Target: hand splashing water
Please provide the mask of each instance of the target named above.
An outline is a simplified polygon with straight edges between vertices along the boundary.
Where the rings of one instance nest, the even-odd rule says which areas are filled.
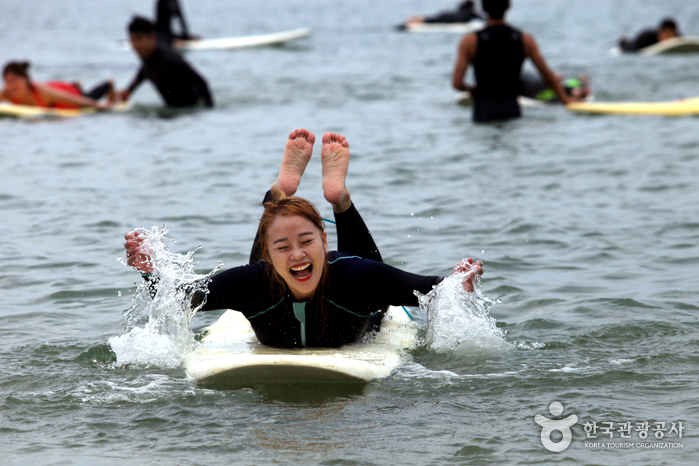
[[[495,319],[490,316],[489,310],[499,299],[493,300],[481,294],[481,277],[477,275],[474,281],[474,291],[469,293],[464,290],[463,283],[466,273],[454,273],[446,278],[430,292],[424,295],[415,292],[422,310],[426,311],[428,318],[428,325],[426,337],[426,346],[432,350],[441,353],[468,354],[490,352],[500,352],[515,347],[505,340],[505,332],[497,327]]]
[[[135,230],[144,237],[142,249],[149,254],[152,265],[152,274],[149,280],[138,285],[131,307],[123,312],[126,320],[125,334],[110,338],[109,342],[117,356],[117,365],[133,364],[166,367],[176,367],[180,365],[183,357],[195,347],[194,335],[190,327],[190,322],[199,307],[204,304],[205,300],[196,308],[192,308],[192,298],[199,293],[208,294],[207,285],[212,275],[218,271],[221,264],[206,275],[201,275],[194,272],[193,256],[198,248],[183,255],[171,252],[164,243],[169,230],[165,227],[161,230],[154,226],[150,230],[141,228]],[[144,327],[136,327],[146,314],[148,319]]]

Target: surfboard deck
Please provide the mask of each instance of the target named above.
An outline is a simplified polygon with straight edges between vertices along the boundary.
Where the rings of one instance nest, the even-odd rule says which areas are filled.
[[[311,32],[308,28],[299,28],[291,30],[267,34],[263,34],[213,39],[207,39],[184,41],[179,41],[175,44],[175,48],[179,50],[219,50],[278,45],[294,40],[310,36]],[[118,49],[127,50],[131,48],[129,41],[119,41]]]
[[[186,356],[183,363],[188,377],[200,386],[215,388],[234,388],[249,387],[266,384],[297,383],[364,383],[387,376],[408,358],[406,350],[417,345],[417,325],[411,321],[402,308],[390,307],[382,323],[382,330],[367,341],[360,341],[338,348],[279,349],[260,344],[247,320],[240,312],[228,310],[211,326],[207,328],[198,348]]]
[[[567,105],[567,109],[571,111],[576,112],[600,114],[653,115],[676,116],[699,115],[699,97],[674,101],[662,102],[592,102],[572,103]]]
[[[644,48],[638,51],[639,54],[644,55],[675,54],[688,53],[699,53],[699,37],[695,36],[679,36],[659,42],[653,45]]]
[[[464,34],[477,31],[481,29],[485,26],[485,21],[481,20],[475,20],[465,23],[406,23],[398,27],[398,29],[413,33],[455,33]]]
[[[62,109],[46,108],[35,106],[19,105],[3,102],[0,105],[0,116],[20,118],[39,118],[46,117],[69,118],[105,112],[122,112],[127,110],[131,106],[127,103],[121,103],[116,105],[110,110],[98,111],[92,108],[72,109]]]

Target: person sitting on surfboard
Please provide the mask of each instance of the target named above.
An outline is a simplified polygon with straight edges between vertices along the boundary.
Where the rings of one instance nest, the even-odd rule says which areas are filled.
[[[473,0],[466,0],[460,4],[457,11],[450,11],[427,17],[421,16],[416,16],[410,17],[407,21],[408,24],[432,23],[466,23],[470,21],[478,19],[480,20],[485,19],[475,11],[475,5]]]
[[[159,41],[168,45],[173,45],[176,41],[195,40],[200,38],[189,34],[187,25],[182,11],[177,0],[158,0],[156,4],[156,17],[155,26]],[[172,29],[172,19],[178,20],[181,30],[180,34],[175,34]]]
[[[553,89],[550,88],[540,75],[526,71],[520,75],[523,87],[522,96],[543,102],[552,103],[560,103],[560,100]],[[578,78],[570,78],[564,79],[562,74],[556,74],[556,77],[568,96],[578,100],[585,100],[591,93],[588,77],[584,74],[580,74]]]
[[[213,100],[206,82],[183,58],[170,47],[158,42],[154,24],[148,19],[136,16],[132,20],[128,27],[131,45],[142,61],[142,65],[138,73],[126,90],[120,91],[119,96],[123,101],[127,100],[138,86],[146,79],[150,80],[156,87],[168,106],[177,107],[190,107],[200,105],[213,108]]]
[[[332,133],[324,133],[321,154],[324,196],[332,205],[337,228],[339,252],[329,252],[323,219],[310,201],[293,196],[312,153],[315,135],[304,129],[292,131],[286,144],[279,175],[265,197],[264,208],[253,247],[250,264],[230,269],[215,275],[208,285],[208,293],[200,310],[234,309],[244,313],[261,344],[277,347],[337,347],[360,339],[381,317],[383,309],[391,305],[419,305],[413,290],[426,294],[445,277],[426,276],[409,273],[383,263],[379,252],[364,222],[353,204],[345,184],[350,154],[346,137]],[[125,235],[127,263],[146,274],[154,273],[143,234],[132,230]],[[463,284],[465,290],[473,291],[473,280],[483,272],[482,262],[469,259],[455,266],[453,273],[464,273]],[[195,309],[202,302],[194,302]]]
[[[664,18],[657,29],[647,29],[642,31],[632,40],[628,40],[626,36],[619,37],[619,46],[623,52],[634,52],[650,46],[662,41],[670,39],[679,36],[678,27],[676,21],[670,18]]]
[[[474,98],[473,113],[474,121],[481,122],[521,117],[521,112],[517,98],[522,92],[522,84],[520,78],[521,69],[525,58],[530,58],[545,80],[562,102],[566,104],[572,100],[565,93],[559,82],[544,60],[533,37],[512,27],[505,22],[505,14],[510,6],[509,0],[482,0],[483,9],[488,15],[486,27],[480,31],[468,34],[461,40],[453,75],[453,86],[458,90],[471,92]],[[464,78],[471,62],[475,71],[476,87],[464,84]]]
[[[3,69],[3,75],[5,86],[0,92],[0,101],[6,100],[18,105],[36,106],[45,108],[68,109],[90,108],[103,109],[111,108],[115,100],[115,95],[113,83],[110,79],[99,84],[89,91],[84,93],[79,83],[55,81],[40,83],[33,82],[30,78],[28,70],[30,66],[30,62],[8,62]],[[109,102],[103,104],[97,101],[106,95]]]

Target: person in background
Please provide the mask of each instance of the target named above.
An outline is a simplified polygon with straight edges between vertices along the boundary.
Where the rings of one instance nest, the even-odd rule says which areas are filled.
[[[520,76],[524,59],[529,58],[540,72],[543,78],[564,104],[570,103],[571,98],[567,96],[553,72],[548,67],[533,37],[508,25],[505,20],[505,14],[510,6],[509,0],[482,0],[483,9],[489,16],[484,29],[467,35],[461,40],[452,79],[453,87],[461,91],[470,91],[474,97],[473,114],[474,121],[483,122],[521,117],[521,111],[517,98],[523,91]],[[474,66],[476,85],[471,87],[463,82],[470,63]]]
[[[158,41],[155,26],[150,20],[136,15],[128,26],[130,41],[133,48],[142,61],[142,66],[128,88],[118,93],[121,100],[127,101],[136,88],[146,79],[150,80],[156,87],[168,106],[175,107],[187,107],[200,106],[213,107],[214,103],[206,81],[177,53],[170,47]]]
[[[523,86],[522,96],[544,102],[553,103],[559,103],[561,102],[554,90],[547,84],[539,74],[526,71],[521,74],[520,78]],[[556,77],[568,96],[577,100],[584,100],[591,94],[591,90],[589,86],[589,79],[585,74],[581,74],[578,78],[572,78],[564,79],[562,75],[556,73]]]
[[[111,108],[115,100],[114,84],[111,80],[104,81],[87,92],[83,92],[81,84],[74,82],[51,81],[43,83],[32,82],[28,70],[30,66],[30,62],[8,62],[3,69],[3,78],[6,86],[0,91],[0,101],[6,100],[18,105],[36,106],[45,108],[68,109],[88,108],[105,109]],[[103,96],[107,96],[107,103],[98,102]]]
[[[407,22],[412,24],[419,23],[465,23],[475,19],[485,19],[475,11],[475,5],[473,0],[466,0],[460,4],[457,11],[450,11],[427,17],[419,16],[410,17]]]
[[[632,40],[628,40],[626,36],[621,36],[618,44],[622,51],[627,52],[635,52],[639,50],[650,46],[662,41],[680,36],[677,24],[672,18],[666,18],[661,21],[658,29],[647,29],[642,31]]]
[[[178,0],[158,0],[156,6],[156,31],[158,36],[158,40],[167,45],[175,45],[177,41],[192,40],[196,40],[200,38],[190,35],[188,29],[183,12],[179,5]],[[172,24],[173,19],[179,21],[181,33],[175,34],[172,29]]]

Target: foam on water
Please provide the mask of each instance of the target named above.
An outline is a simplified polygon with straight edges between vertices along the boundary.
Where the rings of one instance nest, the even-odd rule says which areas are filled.
[[[421,308],[427,312],[428,322],[426,337],[426,346],[436,352],[460,355],[479,353],[500,352],[516,347],[505,340],[505,332],[497,327],[495,319],[490,316],[489,309],[499,300],[493,300],[482,295],[480,277],[477,278],[473,292],[469,293],[464,290],[462,284],[465,273],[456,273],[446,278],[429,293],[422,295],[416,292]]]
[[[205,275],[195,273],[193,255],[196,249],[184,255],[171,252],[165,244],[167,228],[159,229],[153,226],[150,230],[141,228],[136,230],[146,237],[140,249],[150,255],[153,269],[150,281],[141,283],[136,290],[131,307],[124,312],[126,322],[125,333],[120,336],[110,338],[109,342],[117,357],[117,365],[133,364],[163,367],[178,367],[184,356],[195,347],[194,335],[190,327],[190,322],[199,307],[193,308],[191,304],[195,294],[199,293],[208,294],[207,285],[211,276],[218,271],[220,266]],[[143,327],[136,326],[146,315],[148,319]],[[153,285],[157,283],[157,294]],[[200,306],[206,301],[202,300]]]

